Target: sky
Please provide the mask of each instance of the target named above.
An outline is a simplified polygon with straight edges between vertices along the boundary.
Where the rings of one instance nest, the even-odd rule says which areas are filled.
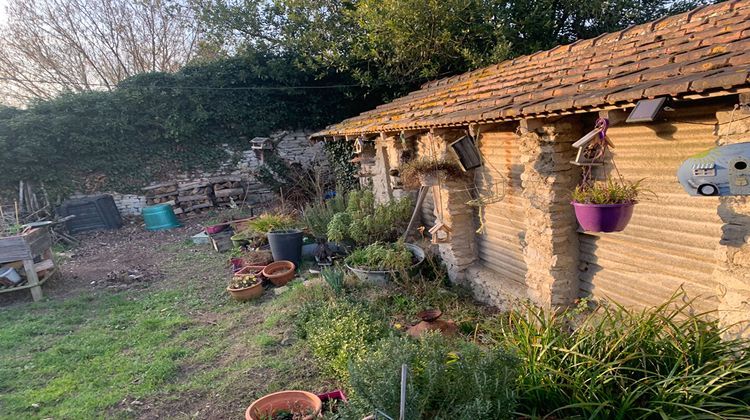
[[[6,20],[6,13],[5,9],[7,5],[7,0],[0,0],[0,24],[4,24]]]

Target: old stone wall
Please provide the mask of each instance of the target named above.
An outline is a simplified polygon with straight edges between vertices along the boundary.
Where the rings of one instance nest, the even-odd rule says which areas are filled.
[[[750,197],[742,196],[740,197],[721,197],[718,209],[718,213],[724,224],[722,228],[722,237],[716,253],[717,265],[714,275],[719,284],[717,292],[720,299],[718,308],[720,321],[728,330],[728,337],[750,337]],[[718,121],[717,141],[719,145],[731,144],[750,141],[750,119],[740,120],[747,117],[748,113],[727,110],[715,113]]]
[[[272,197],[270,191],[255,178],[254,174],[262,164],[259,151],[251,149],[249,143],[247,150],[242,151],[238,162],[228,161],[216,171],[211,172],[175,174],[170,180],[181,184],[207,181],[212,178],[222,175],[232,175],[241,177],[245,188],[248,192],[248,200],[252,203],[266,201]],[[262,153],[275,153],[283,160],[289,163],[298,163],[307,167],[313,162],[327,169],[328,164],[322,142],[311,144],[309,140],[310,130],[298,130],[296,131],[283,131],[274,133],[265,139],[273,145],[273,149],[264,151]],[[146,205],[146,195],[130,194],[123,194],[111,191],[107,193],[113,196],[118,209],[123,216],[138,216]],[[72,196],[74,198],[100,194],[102,193],[88,194],[77,193]]]

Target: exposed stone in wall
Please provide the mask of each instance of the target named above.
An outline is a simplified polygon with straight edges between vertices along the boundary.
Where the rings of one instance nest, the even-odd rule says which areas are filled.
[[[267,201],[273,198],[273,194],[262,184],[256,180],[253,174],[259,169],[261,162],[258,156],[259,152],[250,149],[248,144],[248,150],[241,151],[241,156],[238,162],[227,161],[217,171],[209,172],[175,174],[171,180],[181,183],[200,182],[207,181],[211,178],[222,175],[235,175],[242,177],[247,193],[247,199],[250,204],[254,204]],[[274,147],[273,151],[264,151],[264,153],[276,153],[285,161],[291,163],[299,163],[306,166],[314,162],[324,168],[329,168],[322,141],[311,145],[308,139],[312,131],[306,130],[274,132],[269,138]],[[146,206],[146,199],[144,195],[121,194],[116,192],[107,192],[113,196],[119,211],[124,216],[139,216],[142,208]],[[73,197],[83,197],[83,194],[77,194]],[[223,146],[229,151],[228,144]]]
[[[453,281],[463,281],[466,269],[470,267],[478,258],[478,251],[475,228],[476,210],[472,207],[466,204],[467,198],[466,190],[468,186],[465,181],[445,180],[440,187],[432,187],[431,193],[435,201],[435,216],[451,228],[451,237],[449,242],[439,244],[438,249],[448,271],[449,278]]]
[[[578,288],[577,279],[578,251],[577,223],[570,204],[571,194],[580,177],[580,170],[569,162],[575,158],[575,151],[571,146],[582,134],[582,128],[578,120],[572,117],[539,123],[537,126],[528,126],[520,138],[521,163],[525,166],[521,176],[524,199],[522,203],[527,219],[524,254],[527,267],[526,279],[529,300],[539,305],[556,307],[569,305],[576,297]]]
[[[717,250],[717,266],[713,275],[720,285],[717,293],[720,298],[718,309],[720,321],[724,327],[729,327],[727,334],[731,337],[750,337],[750,279],[750,197],[743,196],[739,197],[721,197],[717,213],[725,224],[722,228],[722,238]],[[750,120],[733,121],[737,119],[746,118],[747,114],[736,112],[732,116],[732,111],[723,111],[716,114],[719,124],[717,144],[722,145],[750,141]]]

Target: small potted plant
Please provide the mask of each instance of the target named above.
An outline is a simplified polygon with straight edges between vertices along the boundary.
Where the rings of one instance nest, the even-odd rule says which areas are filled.
[[[299,266],[301,258],[303,239],[303,234],[301,230],[296,228],[296,222],[292,217],[284,215],[264,214],[255,219],[250,222],[250,227],[252,231],[266,235],[270,246],[274,261],[291,261],[295,266]]]
[[[616,180],[610,178],[605,181],[599,181],[583,186],[577,186],[573,194],[573,205],[576,217],[582,229],[588,232],[618,232],[624,230],[632,217],[634,206],[637,202],[637,197],[641,191],[640,182],[629,182],[622,179]]]
[[[263,294],[262,277],[261,273],[264,267],[251,266],[247,266],[234,273],[227,290],[234,299],[238,301],[245,301],[259,297]]]
[[[351,253],[345,260],[345,265],[361,280],[376,283],[384,283],[396,273],[403,272],[415,267],[423,261],[425,257],[424,251],[416,245],[400,242],[388,244],[377,242],[364,248],[358,249]]]
[[[424,158],[414,160],[404,165],[400,169],[400,177],[404,186],[413,188],[420,186],[434,186],[438,185],[441,178],[464,178],[467,176],[458,163],[445,159],[430,159]]]

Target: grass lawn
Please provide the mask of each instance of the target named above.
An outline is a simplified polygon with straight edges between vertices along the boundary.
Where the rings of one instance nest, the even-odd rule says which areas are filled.
[[[157,252],[172,256],[164,270],[166,279],[145,289],[117,292],[89,291],[65,300],[51,300],[3,309],[0,327],[0,350],[3,362],[0,366],[0,417],[11,419],[24,418],[165,417],[240,417],[248,404],[262,394],[287,387],[324,390],[326,383],[316,382],[317,376],[301,345],[293,340],[291,321],[284,313],[293,306],[294,290],[275,298],[270,291],[260,302],[241,304],[229,300],[225,292],[226,280],[225,258],[206,249],[184,244],[163,245]]]

